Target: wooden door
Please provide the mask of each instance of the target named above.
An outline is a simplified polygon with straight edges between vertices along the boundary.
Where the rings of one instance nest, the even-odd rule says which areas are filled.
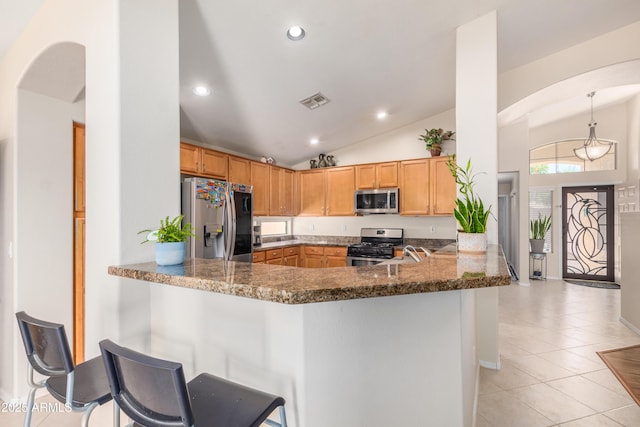
[[[327,170],[326,181],[326,215],[333,216],[354,216],[354,204],[355,176],[354,167],[340,167],[338,168],[332,168]]]
[[[248,185],[252,185],[251,174],[251,161],[247,159],[239,157],[233,156],[228,156],[228,181],[234,183],[244,184]]]
[[[299,216],[321,216],[325,214],[325,169],[312,169],[300,172],[299,180],[300,189],[299,193],[300,201],[300,207]]]
[[[74,196],[73,219],[74,224],[73,233],[73,289],[72,294],[73,304],[73,345],[72,343],[74,362],[78,364],[84,361],[84,342],[85,286],[85,187],[85,125],[73,122],[73,192]]]
[[[264,216],[269,215],[269,165],[258,162],[251,162],[251,182],[253,186],[253,214],[256,216]]]
[[[381,163],[376,165],[376,174],[377,184],[376,182],[378,188],[391,188],[398,187],[398,162],[390,162],[386,163]]]
[[[432,215],[453,215],[453,211],[455,206],[455,202],[457,194],[456,182],[447,165],[448,157],[437,157],[430,159],[430,187]]]
[[[400,162],[400,215],[429,215],[429,166],[428,159],[420,159]]]
[[[356,189],[371,189],[376,188],[376,164],[367,164],[365,165],[359,165],[355,166],[355,171]]]
[[[187,174],[196,174],[200,173],[201,153],[201,148],[193,145],[180,142],[180,171]]]
[[[206,149],[202,149],[202,174],[210,177],[222,179],[227,179],[227,174],[228,170],[227,165],[229,155],[212,150]]]

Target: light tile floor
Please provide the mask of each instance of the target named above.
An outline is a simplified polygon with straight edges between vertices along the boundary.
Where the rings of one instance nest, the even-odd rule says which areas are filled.
[[[500,344],[502,367],[500,371],[481,369],[476,427],[543,426],[592,427],[640,427],[640,409],[594,352],[640,343],[640,337],[620,323],[620,291],[583,287],[556,280],[533,282],[530,287],[514,285],[500,289]],[[80,415],[55,412],[36,413],[32,425],[40,427],[68,427],[80,425]],[[108,404],[96,409],[91,418],[91,427],[107,427],[112,425],[112,406]],[[0,427],[22,427],[24,413],[0,411]],[[51,397],[43,397],[38,402],[54,402]]]
[[[615,426],[640,427],[640,408],[631,398],[595,352],[640,343],[640,337],[620,322],[620,291],[579,286],[556,280],[533,282],[530,287],[516,285],[500,288],[500,346],[502,369],[498,371],[481,368],[478,402],[477,427],[538,426],[604,427]]]

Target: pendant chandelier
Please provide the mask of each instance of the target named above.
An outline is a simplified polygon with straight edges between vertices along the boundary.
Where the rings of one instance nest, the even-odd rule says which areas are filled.
[[[611,149],[613,142],[611,141],[598,140],[596,136],[596,131],[595,131],[597,123],[594,121],[593,114],[593,98],[596,92],[592,92],[586,95],[591,99],[591,120],[589,124],[589,135],[582,147],[574,149],[574,152],[577,157],[583,160],[588,160],[592,161],[600,158],[606,155]]]

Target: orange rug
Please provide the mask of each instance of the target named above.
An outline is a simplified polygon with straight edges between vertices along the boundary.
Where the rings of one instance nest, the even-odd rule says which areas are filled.
[[[613,373],[638,405],[640,405],[640,345],[633,346],[610,350],[598,352],[596,352]]]

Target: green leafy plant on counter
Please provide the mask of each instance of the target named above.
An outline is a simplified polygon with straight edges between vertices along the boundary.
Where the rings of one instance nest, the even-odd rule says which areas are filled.
[[[192,227],[190,223],[186,223],[182,226],[183,215],[180,215],[171,220],[167,216],[164,220],[160,219],[160,228],[156,230],[142,230],[137,234],[148,233],[145,239],[142,243],[145,243],[151,241],[162,243],[181,242],[185,242],[188,237],[195,236]]]
[[[474,192],[475,177],[479,174],[474,174],[471,165],[471,160],[469,160],[464,168],[456,164],[456,156],[454,155],[447,160],[447,165],[456,182],[459,186],[463,198],[456,198],[456,206],[454,209],[454,215],[463,232],[468,233],[485,233],[489,216],[492,215],[490,205],[486,210],[482,201]]]
[[[536,239],[543,240],[551,227],[551,216],[543,216],[539,214],[537,219],[530,221],[530,239]]]

